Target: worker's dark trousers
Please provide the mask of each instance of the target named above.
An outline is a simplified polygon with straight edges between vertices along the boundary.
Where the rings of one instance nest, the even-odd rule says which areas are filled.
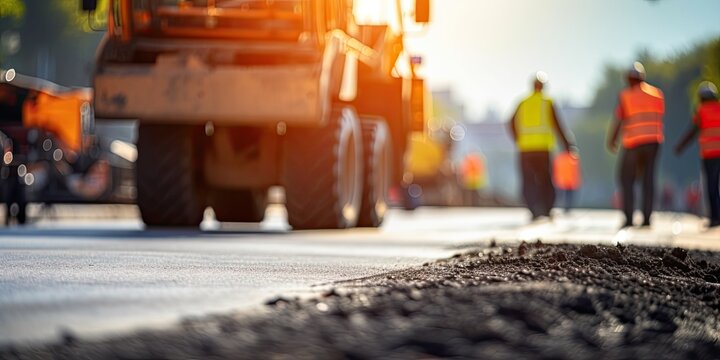
[[[707,197],[710,208],[710,212],[711,226],[716,226],[720,225],[720,158],[713,158],[711,159],[704,159],[703,162],[707,193]]]
[[[648,226],[653,208],[655,184],[655,168],[659,146],[656,142],[651,144],[644,144],[631,149],[624,149],[620,164],[620,181],[623,203],[623,209],[626,221],[626,226],[632,224],[632,220],[635,201],[634,187],[636,180],[642,177],[642,202],[643,224]]]
[[[550,170],[550,154],[546,151],[533,151],[531,152],[520,152],[520,162],[522,178],[523,197],[528,208],[531,212],[534,219],[540,216],[549,216],[551,210],[555,201],[555,190],[552,182]]]
[[[26,220],[26,205],[27,205],[24,186],[20,184],[20,179],[17,172],[17,166],[13,166],[2,169],[7,172],[2,180],[2,190],[5,201],[6,213],[6,220],[5,218],[6,226],[10,224],[12,204],[17,204],[18,208],[18,213],[16,214],[16,218],[19,224],[25,224]]]
[[[575,193],[576,190],[564,189],[557,189],[560,193],[560,197],[564,200],[561,200],[562,205],[564,208],[565,212],[569,212],[573,206],[573,202]]]

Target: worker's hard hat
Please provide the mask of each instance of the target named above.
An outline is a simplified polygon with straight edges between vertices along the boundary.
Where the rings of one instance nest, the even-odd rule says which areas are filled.
[[[537,84],[545,85],[547,83],[548,79],[548,74],[543,71],[538,71],[537,73],[536,71],[533,81],[536,85]]]
[[[631,79],[641,80],[641,81],[645,80],[646,76],[646,74],[645,69],[642,63],[636,61],[628,71],[627,76]]]
[[[714,100],[718,99],[718,90],[716,86],[712,82],[708,81],[704,81],[699,85],[698,90],[698,95],[701,100]]]

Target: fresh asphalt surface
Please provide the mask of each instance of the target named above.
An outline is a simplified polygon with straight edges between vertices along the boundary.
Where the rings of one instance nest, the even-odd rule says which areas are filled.
[[[631,243],[720,250],[720,231],[704,231],[700,219],[689,215],[657,214],[652,229],[616,231],[621,221],[619,212],[602,210],[576,210],[569,214],[558,214],[554,220],[530,224],[528,214],[522,209],[421,208],[414,212],[392,210],[381,230],[357,229],[342,231],[288,232],[282,207],[269,207],[267,220],[259,225],[220,225],[208,217],[201,230],[144,230],[133,207],[107,209],[93,206],[60,208],[30,225],[0,230],[0,344],[54,340],[66,332],[86,337],[100,337],[145,328],[159,328],[176,323],[183,318],[232,311],[257,311],[265,301],[279,295],[292,296],[316,293],[333,281],[370,276],[448,256],[467,246],[486,244],[494,238],[497,242],[541,239],[545,242]]]

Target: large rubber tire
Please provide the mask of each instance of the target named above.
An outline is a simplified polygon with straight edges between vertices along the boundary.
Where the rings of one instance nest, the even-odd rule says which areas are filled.
[[[293,128],[287,130],[285,174],[286,205],[289,223],[295,230],[308,229],[336,229],[352,227],[356,225],[360,209],[363,171],[361,134],[360,123],[353,107],[341,106],[334,110],[327,125],[321,128]]]
[[[138,156],[136,164],[137,202],[143,222],[150,227],[196,227],[201,223],[206,205],[201,169],[202,151],[197,151],[202,134],[202,128],[178,125],[141,124],[138,128]]]
[[[379,118],[362,119],[362,132],[364,163],[364,176],[361,208],[357,226],[366,227],[379,227],[382,223],[388,207],[388,195],[391,179],[392,146],[389,129],[385,121]]]
[[[217,190],[213,192],[213,196],[211,201],[211,205],[214,211],[216,220],[222,222],[261,222],[264,218],[268,202],[267,189],[245,189],[243,190]]]

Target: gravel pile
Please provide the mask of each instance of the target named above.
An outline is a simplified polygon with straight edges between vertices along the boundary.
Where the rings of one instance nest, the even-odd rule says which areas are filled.
[[[0,358],[100,358],[104,359],[227,358],[429,358],[442,357],[507,359],[720,359],[720,254],[679,249],[581,245],[546,245],[539,242],[511,247],[493,247],[473,251],[411,269],[339,284],[323,295],[309,300],[277,298],[267,302],[267,314],[249,316],[231,315],[184,321],[176,330],[144,333],[98,342],[86,342],[69,334],[58,343],[35,348],[6,348],[0,350]]]

